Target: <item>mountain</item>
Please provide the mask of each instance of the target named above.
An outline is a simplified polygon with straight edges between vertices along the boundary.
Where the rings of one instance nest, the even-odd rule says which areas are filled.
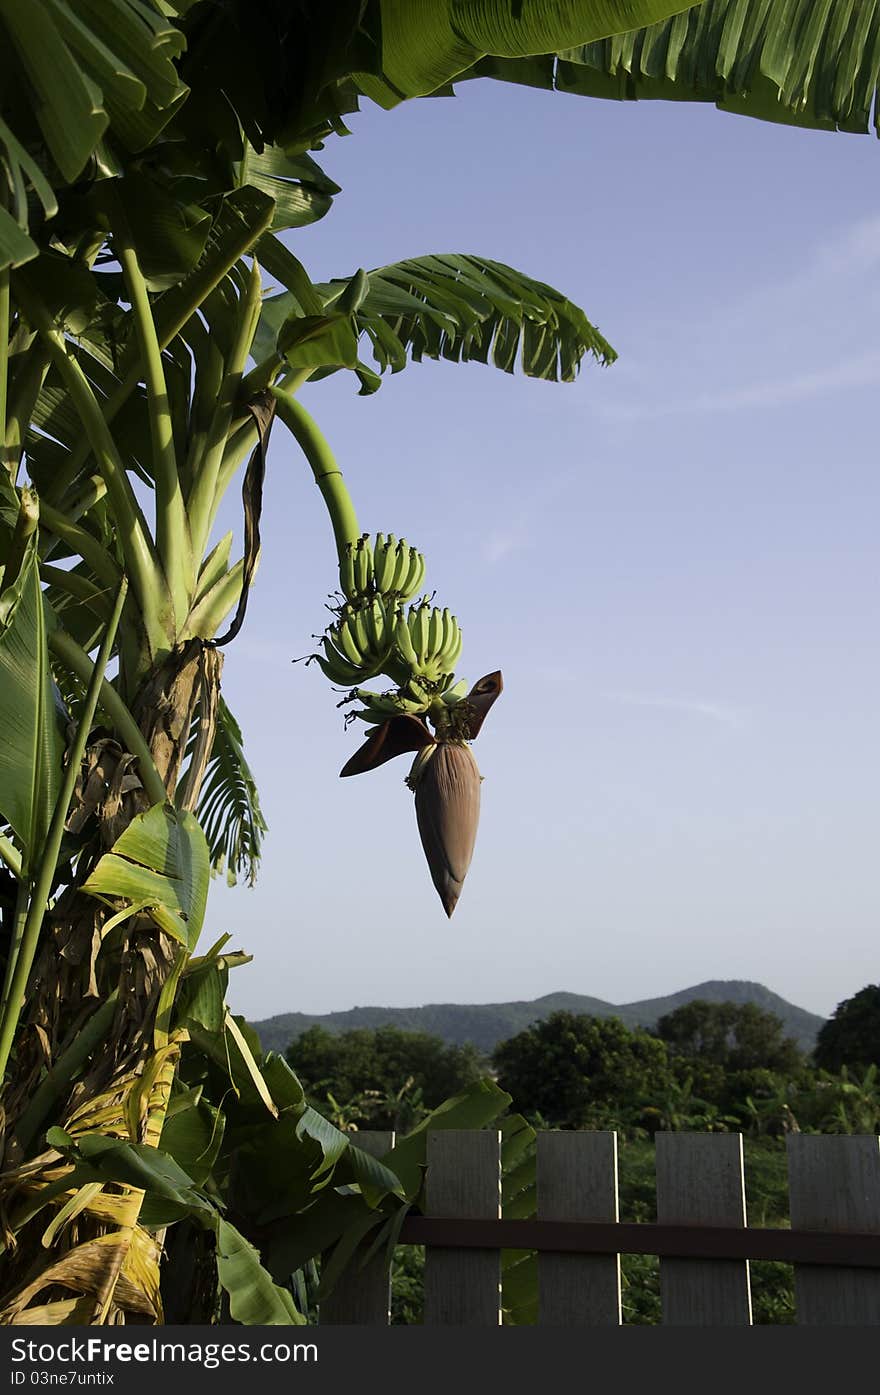
[[[786,1035],[792,1036],[805,1051],[811,1051],[824,1019],[792,1004],[760,984],[746,981],[707,981],[665,997],[617,1005],[595,998],[567,992],[552,993],[534,1000],[482,1005],[435,1004],[409,1008],[362,1007],[321,1015],[294,1012],[278,1015],[253,1024],[265,1049],[283,1052],[295,1037],[315,1024],[333,1032],[390,1025],[403,1029],[427,1031],[451,1044],[470,1042],[489,1055],[497,1042],[512,1036],[559,1010],[600,1017],[618,1016],[627,1026],[654,1027],[658,1018],[697,998],[715,1002],[753,1003],[764,1011],[773,1012],[783,1021]]]

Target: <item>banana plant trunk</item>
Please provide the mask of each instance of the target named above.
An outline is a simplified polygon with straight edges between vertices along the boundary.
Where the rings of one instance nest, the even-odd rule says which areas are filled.
[[[24,1163],[45,1154],[44,1134],[49,1126],[70,1127],[82,1111],[102,1102],[102,1128],[124,1134],[128,1100],[155,1068],[154,1031],[161,993],[174,967],[178,945],[145,914],[135,914],[117,929],[121,937],[110,955],[102,955],[102,929],[112,912],[80,889],[102,854],[116,841],[134,817],[152,803],[139,778],[137,758],[97,728],[88,743],[69,823],[89,827],[89,855],[80,859],[76,877],[45,920],[39,950],[29,978],[25,1006],[16,1040],[15,1068],[4,1099],[2,1171],[8,1176]],[[170,801],[194,806],[212,745],[223,657],[214,646],[193,639],[178,647],[141,684],[130,705]],[[100,1266],[86,1266],[77,1322],[162,1321],[157,1282],[152,1311],[121,1271],[137,1227],[140,1193],[129,1188],[127,1216],[84,1209],[67,1231],[67,1247],[78,1246],[89,1260],[89,1241],[101,1242]],[[0,1323],[17,1323],[37,1298],[42,1305],[71,1303],[70,1273],[59,1283],[52,1282],[58,1256],[44,1247],[45,1215],[37,1215],[0,1259]],[[103,1017],[107,1022],[74,1086],[61,1089],[33,1138],[29,1107],[71,1044],[88,1036],[89,1026]],[[166,1050],[151,1089],[149,1107],[141,1110],[137,1142],[157,1145],[177,1058],[177,1048]],[[136,1240],[157,1275],[162,1246],[141,1230]],[[182,787],[178,783],[197,706],[199,710],[198,738]]]

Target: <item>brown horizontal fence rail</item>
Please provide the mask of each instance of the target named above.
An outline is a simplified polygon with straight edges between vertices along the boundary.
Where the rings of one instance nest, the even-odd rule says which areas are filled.
[[[837,1233],[760,1228],[737,1230],[725,1227],[622,1223],[559,1222],[535,1220],[473,1219],[467,1220],[409,1216],[403,1223],[399,1243],[445,1248],[514,1249],[583,1254],[632,1254],[683,1258],[767,1260],[789,1263],[880,1268],[880,1234]]]

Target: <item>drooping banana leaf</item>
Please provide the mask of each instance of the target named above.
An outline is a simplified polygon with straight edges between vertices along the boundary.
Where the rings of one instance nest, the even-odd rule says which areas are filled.
[[[683,6],[680,0],[545,0],[513,4],[511,0],[437,0],[429,5],[412,6],[399,4],[399,0],[381,0],[373,16],[372,32],[377,41],[379,77],[372,80],[368,74],[356,73],[354,78],[365,93],[388,106],[396,100],[432,93],[471,67],[487,54],[515,57],[552,52],[665,18]]]
[[[244,755],[242,732],[222,696],[219,702],[214,741],[197,808],[197,815],[208,842],[212,866],[215,871],[225,870],[232,885],[238,876],[246,875],[249,884],[254,885],[261,854],[262,838],[268,828],[261,810],[256,782]]]
[[[656,99],[713,102],[722,110],[798,126],[854,132],[879,131],[878,80],[880,73],[880,5],[877,0],[707,0],[658,23],[542,57],[483,60],[468,76],[486,76],[576,94],[618,100]]]
[[[325,306],[324,317],[304,312],[302,290],[288,291],[265,302],[257,343],[261,355],[276,347],[293,367],[310,367],[315,380],[342,367],[355,368],[365,393],[376,390],[381,379],[368,364],[355,358],[358,345],[368,344],[380,373],[400,371],[411,360],[426,358],[489,363],[509,373],[519,366],[526,376],[571,382],[586,353],[604,365],[613,362],[617,354],[581,309],[552,287],[500,263],[475,256],[448,254],[422,257],[385,266],[348,282],[336,281],[313,287]],[[357,279],[359,292],[351,305],[344,303]]]

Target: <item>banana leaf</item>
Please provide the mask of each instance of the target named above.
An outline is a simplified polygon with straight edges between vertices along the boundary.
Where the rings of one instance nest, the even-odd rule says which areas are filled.
[[[853,132],[880,131],[877,82],[880,75],[880,4],[872,0],[715,0],[704,2],[658,22],[539,57],[525,59],[492,57],[477,64],[468,77],[485,76],[573,94],[623,101],[656,99],[715,103],[720,110],[802,127]]]
[[[81,889],[95,896],[119,898],[149,906],[151,915],[160,927],[191,950],[196,944],[204,918],[210,874],[210,864],[207,844],[195,816],[158,803],[133,820],[113,846],[100,860]]]
[[[0,796],[0,816],[13,828],[23,850],[26,866],[37,859],[45,841],[60,786],[63,744],[53,695],[47,643],[46,617],[40,587],[35,532],[28,541],[20,568],[15,576],[6,576],[10,566],[5,567],[0,592]]]

